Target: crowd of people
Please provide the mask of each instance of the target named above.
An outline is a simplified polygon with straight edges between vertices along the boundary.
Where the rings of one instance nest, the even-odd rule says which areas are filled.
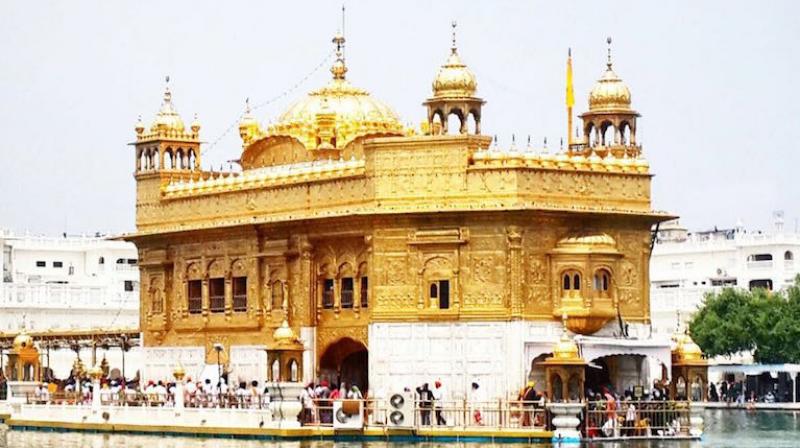
[[[788,389],[784,390],[782,395],[775,389],[767,390],[760,394],[755,390],[746,390],[745,384],[742,380],[737,381],[726,379],[716,383],[709,383],[708,400],[712,402],[721,402],[739,405],[761,403],[792,402],[792,398],[791,393]]]
[[[181,381],[183,388],[184,406],[191,407],[268,408],[270,400],[269,390],[265,387],[261,387],[259,381],[253,380],[249,383],[239,382],[237,386],[229,386],[225,375],[220,380],[215,382],[207,378],[202,381],[194,381],[190,376]],[[112,378],[105,376],[100,379],[99,392],[102,404],[118,404],[146,406],[174,406],[178,383],[174,380],[152,380],[144,382],[138,380],[124,381],[120,378]],[[36,403],[61,403],[90,404],[95,391],[93,382],[87,377],[72,376],[63,381],[53,380],[43,382],[37,386],[29,400]]]

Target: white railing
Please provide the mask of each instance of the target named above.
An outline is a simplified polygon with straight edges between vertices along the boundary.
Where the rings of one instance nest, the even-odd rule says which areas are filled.
[[[705,294],[713,292],[719,292],[723,287],[717,287],[689,288],[680,287],[676,288],[651,288],[650,293],[650,299],[651,309],[653,312],[682,310],[683,311],[694,311],[701,304]]]
[[[108,287],[98,286],[79,286],[66,284],[40,284],[6,283],[2,285],[0,297],[0,307],[47,308],[75,308],[98,309],[111,308],[116,309],[121,308],[136,309],[139,305],[139,296],[138,291],[118,291]]]
[[[140,267],[136,264],[121,263],[117,263],[116,265],[115,263],[115,271],[129,272],[138,271]]]
[[[750,269],[767,269],[772,268],[774,264],[772,260],[763,260],[759,261],[747,261],[747,268]]]

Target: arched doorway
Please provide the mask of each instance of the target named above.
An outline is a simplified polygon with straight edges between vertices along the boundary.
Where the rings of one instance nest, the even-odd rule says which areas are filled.
[[[320,379],[326,379],[332,384],[338,385],[343,381],[350,385],[356,384],[363,394],[368,391],[368,349],[364,344],[350,338],[343,338],[327,346],[320,359]]]

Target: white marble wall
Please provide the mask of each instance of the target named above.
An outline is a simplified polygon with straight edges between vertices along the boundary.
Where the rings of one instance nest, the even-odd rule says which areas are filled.
[[[230,369],[229,380],[233,385],[243,381],[249,385],[252,380],[256,380],[263,385],[267,378],[267,361],[266,346],[232,346],[230,349]]]
[[[180,363],[183,367],[187,375],[196,380],[200,379],[206,369],[205,356],[205,349],[201,346],[188,346],[184,347],[144,347],[141,349],[142,353],[142,379],[146,381],[149,380],[164,380],[173,378],[173,372],[176,366]]]
[[[387,395],[407,387],[414,388],[425,382],[432,384],[438,379],[442,381],[448,398],[459,399],[464,397],[473,381],[477,380],[481,386],[483,399],[505,398],[517,392],[529,372],[525,364],[525,345],[524,340],[528,324],[523,322],[468,322],[460,323],[444,322],[440,323],[383,323],[369,325],[369,355],[370,387],[374,394]]]

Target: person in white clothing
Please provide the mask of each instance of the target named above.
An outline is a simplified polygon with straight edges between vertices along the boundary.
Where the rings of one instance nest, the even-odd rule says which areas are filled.
[[[436,421],[436,424],[440,426],[446,426],[447,423],[444,417],[443,412],[443,401],[444,393],[441,381],[437,379],[434,384],[434,388],[432,392],[434,404],[434,408]]]

